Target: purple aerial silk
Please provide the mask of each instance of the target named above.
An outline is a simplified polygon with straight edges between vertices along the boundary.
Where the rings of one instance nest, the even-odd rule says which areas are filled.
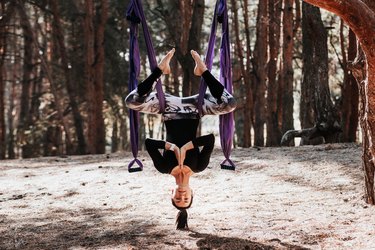
[[[216,34],[218,23],[221,23],[222,29],[222,35],[220,51],[220,82],[222,83],[229,93],[232,93],[232,74],[231,70],[230,47],[229,35],[228,18],[228,14],[226,0],[218,0],[216,3],[213,21],[211,26],[211,30],[208,47],[206,54],[206,58],[205,63],[210,71],[212,68]],[[234,121],[233,112],[219,116],[220,140],[225,159],[221,164],[227,165],[228,164],[234,168],[234,164],[231,160],[230,157],[232,145],[232,141],[234,132]],[[207,86],[203,79],[202,79],[200,84],[198,106],[201,114],[202,110],[202,106],[204,99],[204,93],[206,92]]]
[[[129,91],[133,90],[137,87],[138,83],[137,79],[139,75],[140,71],[140,59],[138,39],[138,26],[140,22],[142,26],[145,39],[147,50],[150,67],[152,70],[156,68],[157,64],[155,52],[153,47],[151,38],[145,18],[143,8],[140,0],[132,0],[129,6],[126,14],[127,18],[131,22],[130,29],[130,46],[129,57],[130,71],[129,73],[130,77],[128,85]],[[129,163],[128,168],[129,170],[136,162],[142,171],[144,165],[137,159],[138,153],[138,133],[139,113],[133,110],[129,110],[130,130],[131,146],[132,152],[134,159]],[[165,105],[165,100],[160,79],[157,81],[156,88],[159,99],[160,110],[164,111]]]
[[[142,22],[143,31],[145,39],[150,66],[151,70],[157,67],[156,57],[151,38],[147,25],[142,7],[141,0],[132,0],[126,13],[127,19],[131,22],[130,31],[130,51],[129,55],[130,63],[130,77],[128,86],[130,91],[134,90],[138,84],[137,80],[140,70],[140,60],[138,40],[138,24]],[[218,23],[222,23],[222,36],[220,52],[220,81],[229,92],[232,93],[232,81],[231,68],[228,18],[226,0],[218,0],[215,7],[215,12],[210,35],[208,49],[206,55],[206,64],[209,70],[211,70],[214,56],[214,49],[216,33]],[[233,112],[220,116],[220,130],[221,144],[225,159],[222,164],[228,163],[234,168],[233,162],[229,159],[231,153],[233,133]],[[131,146],[134,159],[128,165],[129,170],[133,166],[135,162],[139,165],[142,170],[143,164],[137,159],[138,151],[138,129],[139,113],[133,110],[129,110]],[[156,88],[159,99],[160,110],[163,112],[165,105],[165,100],[160,79],[157,81]],[[200,85],[198,107],[201,114],[204,96],[207,86],[202,78]]]

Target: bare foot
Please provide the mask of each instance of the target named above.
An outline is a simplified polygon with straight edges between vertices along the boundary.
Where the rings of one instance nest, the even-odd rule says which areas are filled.
[[[191,49],[191,54],[196,64],[196,65],[194,69],[194,74],[198,76],[201,76],[207,69],[207,68],[204,62],[200,57],[200,56],[196,51],[192,50]]]
[[[169,63],[175,52],[175,48],[174,48],[168,52],[160,62],[158,65],[159,69],[164,73],[162,74],[169,74],[171,70],[170,67]]]

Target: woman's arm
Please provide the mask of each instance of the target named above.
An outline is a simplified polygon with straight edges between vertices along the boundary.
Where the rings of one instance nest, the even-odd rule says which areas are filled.
[[[145,141],[146,150],[147,150],[149,154],[153,161],[155,167],[159,172],[164,173],[169,173],[171,170],[171,165],[174,162],[170,162],[170,158],[164,156],[164,152],[162,155],[159,149],[169,150],[173,152],[176,158],[176,162],[178,162],[180,158],[180,149],[174,144],[169,142],[147,138]]]
[[[207,135],[201,136],[194,139],[188,142],[180,148],[180,159],[179,163],[183,165],[186,157],[186,152],[193,149],[198,147],[203,146],[203,147],[200,153],[199,151],[198,160],[199,164],[198,165],[198,169],[195,169],[194,172],[199,172],[206,168],[209,162],[209,159],[211,154],[214,147],[215,138],[213,134],[209,134]]]

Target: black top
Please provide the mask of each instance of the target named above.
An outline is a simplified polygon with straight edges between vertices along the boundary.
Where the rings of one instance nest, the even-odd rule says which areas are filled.
[[[179,119],[177,120],[171,120],[165,121],[166,130],[167,132],[167,136],[166,140],[175,144],[179,147],[181,147],[188,142],[195,138],[196,138],[197,128],[198,130],[199,120],[197,119]]]

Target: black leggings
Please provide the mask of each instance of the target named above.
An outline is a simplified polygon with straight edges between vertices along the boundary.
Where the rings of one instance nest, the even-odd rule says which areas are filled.
[[[212,151],[213,151],[215,138],[212,133],[204,136],[198,137],[192,140],[194,148],[186,152],[186,157],[183,164],[189,166],[195,173],[203,171],[208,165]],[[148,152],[153,161],[155,167],[159,172],[164,173],[170,173],[174,167],[178,166],[178,162],[175,155],[173,151],[168,150],[164,150],[163,155],[158,149],[165,149],[165,141],[146,138],[145,145]],[[204,147],[200,150],[199,148],[200,146]]]

